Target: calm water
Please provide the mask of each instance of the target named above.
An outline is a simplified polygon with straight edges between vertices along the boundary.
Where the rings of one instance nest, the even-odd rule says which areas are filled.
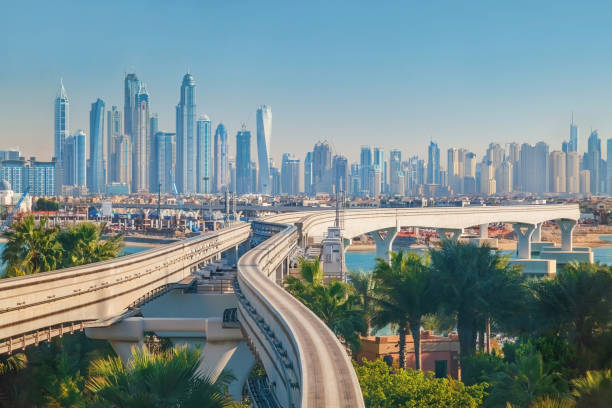
[[[346,253],[346,264],[349,270],[357,270],[372,271],[375,264],[375,251],[354,252],[350,251]],[[594,256],[594,260],[607,265],[612,265],[612,245],[608,247],[593,248]],[[601,239],[612,243],[612,236],[602,236]],[[503,251],[512,255],[516,252],[514,251]]]

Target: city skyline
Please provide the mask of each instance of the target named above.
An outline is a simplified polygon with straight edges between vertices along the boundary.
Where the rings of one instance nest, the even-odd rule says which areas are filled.
[[[257,11],[248,5],[238,12],[224,7],[206,8],[206,20],[213,28],[230,15],[238,29],[231,33],[197,29],[176,48],[180,54],[158,63],[155,44],[160,43],[160,50],[184,31],[161,38],[161,33],[149,30],[143,41],[152,52],[142,52],[128,45],[101,43],[96,52],[105,57],[93,64],[86,60],[92,51],[85,48],[83,61],[72,62],[61,48],[55,56],[37,51],[63,31],[57,29],[33,49],[31,36],[8,20],[0,30],[10,39],[5,50],[10,64],[0,68],[0,83],[6,98],[0,113],[3,125],[0,141],[4,146],[16,146],[44,160],[51,158],[53,123],[42,113],[53,109],[52,99],[62,76],[70,97],[71,128],[88,130],[88,112],[92,99],[101,98],[108,106],[121,105],[123,72],[137,72],[145,81],[152,98],[151,111],[158,113],[160,130],[174,133],[176,94],[179,78],[189,69],[205,91],[197,100],[201,112],[210,115],[214,128],[222,121],[233,136],[244,121],[251,132],[256,130],[253,107],[266,103],[275,108],[273,158],[278,165],[284,152],[290,151],[302,158],[314,142],[326,139],[353,162],[359,154],[359,145],[369,143],[374,136],[384,150],[397,148],[410,155],[425,155],[428,139],[436,140],[443,151],[460,140],[480,156],[491,139],[503,144],[518,140],[533,143],[542,140],[553,146],[567,139],[567,124],[573,110],[583,150],[592,125],[605,140],[612,132],[607,97],[612,88],[604,74],[609,71],[608,45],[597,38],[607,38],[606,20],[611,11],[605,6],[595,14],[565,3],[556,3],[553,8],[532,4],[527,14],[517,7],[470,5],[459,11],[454,5],[407,8],[397,4],[371,10],[359,4],[344,10],[349,18],[338,21],[339,27],[333,30],[326,25],[340,13],[340,6],[317,4],[289,9],[281,4]],[[31,17],[36,27],[46,28],[57,14],[69,18],[83,12],[109,13],[96,5],[53,6],[40,3],[41,13]],[[157,7],[138,8],[152,22],[173,21],[173,15],[185,12],[188,2],[163,14]],[[107,31],[99,22],[77,22],[70,29]],[[257,64],[236,64],[257,54],[265,46],[268,58]],[[207,58],[197,57],[186,50],[199,41],[205,47]],[[35,98],[19,98],[25,82],[35,90]],[[305,16],[292,27],[282,21],[298,12]],[[11,3],[7,15],[20,16],[27,10]],[[122,5],[121,22],[139,4]],[[69,37],[65,48],[77,49],[82,39]],[[393,23],[402,17],[413,24],[379,24],[383,17]],[[513,35],[534,37],[532,42],[509,41]],[[306,27],[321,28],[314,38],[305,37]],[[186,27],[204,12],[197,9],[186,22]],[[455,41],[452,36],[458,23],[464,28]],[[262,35],[271,38],[269,46],[258,41]],[[353,38],[349,40],[339,33],[343,27]],[[303,117],[317,117],[316,123],[305,123]],[[426,31],[417,16],[432,25]],[[375,25],[358,24],[372,17]],[[36,112],[35,119],[25,120],[30,112]],[[570,15],[574,25],[562,24]],[[353,149],[339,148],[355,141]],[[595,40],[581,43],[585,36]],[[590,58],[598,64],[585,64]],[[230,142],[230,155],[236,155]],[[359,121],[368,116],[372,121]]]

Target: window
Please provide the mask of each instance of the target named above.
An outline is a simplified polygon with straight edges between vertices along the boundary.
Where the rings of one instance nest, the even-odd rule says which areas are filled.
[[[447,374],[447,360],[436,360],[435,363],[435,377],[438,378],[446,378]]]

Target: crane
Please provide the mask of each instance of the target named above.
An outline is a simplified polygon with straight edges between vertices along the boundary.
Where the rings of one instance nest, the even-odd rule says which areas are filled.
[[[18,211],[21,205],[21,204],[27,195],[30,189],[29,185],[25,190],[20,198],[5,221],[4,222],[0,227],[0,232],[3,232],[11,223],[14,216]]]

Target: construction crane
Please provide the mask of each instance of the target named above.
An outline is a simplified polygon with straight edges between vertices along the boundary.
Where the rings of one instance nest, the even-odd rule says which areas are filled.
[[[31,187],[27,187],[7,218],[4,222],[0,227],[0,232],[3,232],[11,223],[14,216],[18,211],[21,205],[21,204],[27,195]]]

